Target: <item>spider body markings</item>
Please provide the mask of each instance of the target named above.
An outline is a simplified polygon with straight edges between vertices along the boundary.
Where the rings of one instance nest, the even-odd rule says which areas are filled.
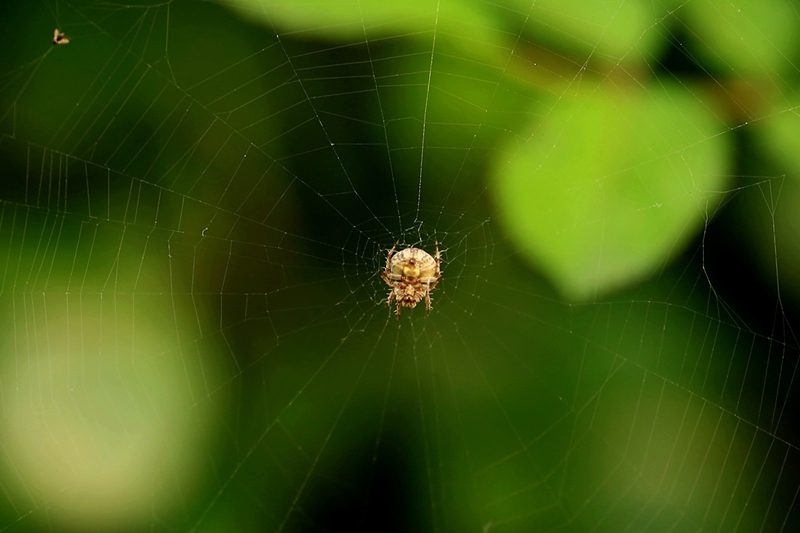
[[[421,299],[425,298],[427,313],[431,312],[431,300],[430,293],[438,283],[441,278],[440,261],[440,254],[437,240],[436,245],[436,255],[432,256],[420,248],[412,247],[407,248],[395,254],[399,239],[387,255],[386,266],[380,277],[391,287],[387,302],[390,307],[394,299],[396,306],[396,313],[399,320],[402,307],[414,308]]]

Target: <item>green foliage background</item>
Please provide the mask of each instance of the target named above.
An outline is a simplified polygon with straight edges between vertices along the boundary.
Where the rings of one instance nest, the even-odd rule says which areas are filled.
[[[557,0],[481,2],[459,0],[232,2],[6,4],[1,22],[6,43],[0,73],[0,296],[3,417],[0,526],[12,530],[393,531],[791,531],[797,524],[798,456],[795,317],[800,291],[797,82],[800,16],[792,1]],[[444,273],[431,315],[410,309],[396,322],[384,305],[386,287],[377,275],[395,240],[431,249],[441,242]],[[53,26],[65,32],[71,42],[54,47],[49,41]]]

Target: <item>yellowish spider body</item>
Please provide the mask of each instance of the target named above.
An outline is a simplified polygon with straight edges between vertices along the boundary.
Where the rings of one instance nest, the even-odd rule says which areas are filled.
[[[431,312],[431,302],[430,293],[439,281],[441,277],[440,264],[440,255],[437,241],[435,258],[420,248],[410,247],[395,254],[394,252],[399,242],[398,240],[388,254],[385,269],[381,274],[382,279],[391,287],[388,297],[389,307],[395,300],[396,312],[399,320],[401,307],[414,308],[421,299],[425,297],[427,313]]]

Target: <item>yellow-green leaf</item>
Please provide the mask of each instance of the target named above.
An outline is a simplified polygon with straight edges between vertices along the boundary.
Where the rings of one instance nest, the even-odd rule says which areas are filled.
[[[643,56],[650,60],[664,41],[662,33],[653,29],[666,14],[669,6],[654,6],[652,2],[639,0],[501,0],[502,4],[521,12],[529,14],[530,18],[526,33],[538,42],[551,43],[562,49],[579,51],[581,55],[589,53],[613,62],[623,61],[627,62],[641,60]]]
[[[685,245],[713,210],[715,191],[723,190],[729,149],[723,123],[702,103],[701,98],[677,84],[667,87],[624,89],[602,86],[590,91],[584,87],[573,97],[560,100],[539,126],[504,150],[506,157],[493,168],[493,191],[506,231],[523,256],[539,267],[569,299],[586,300],[641,279]]]
[[[260,0],[233,0],[227,4],[248,19],[266,26],[275,31],[288,32],[301,36],[342,40],[355,39],[361,42],[365,39],[405,36],[410,37],[421,37],[432,41],[434,34],[438,40],[448,41],[474,58],[492,64],[502,64],[506,59],[513,42],[492,11],[481,4],[467,0],[408,0],[400,2],[388,2],[384,0],[295,0],[284,2],[264,2]]]
[[[772,75],[777,72],[794,72],[796,68],[793,61],[797,47],[800,42],[800,25],[798,21],[796,3],[784,0],[738,0],[734,3],[727,0],[694,0],[685,4],[677,13],[687,24],[700,54],[706,64],[713,66],[725,74],[746,75]]]

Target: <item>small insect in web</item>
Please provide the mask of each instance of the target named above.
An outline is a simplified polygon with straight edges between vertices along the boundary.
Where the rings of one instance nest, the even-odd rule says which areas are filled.
[[[387,302],[390,307],[395,300],[397,317],[400,318],[401,307],[414,308],[421,299],[425,298],[427,313],[431,312],[431,300],[430,293],[438,283],[441,278],[440,261],[440,254],[437,240],[435,258],[420,248],[409,247],[395,254],[399,239],[388,253],[385,270],[381,273],[381,277],[391,288]]]
[[[54,29],[53,44],[54,45],[68,44],[70,42],[68,38],[66,38],[64,33],[59,32],[58,28]]]

